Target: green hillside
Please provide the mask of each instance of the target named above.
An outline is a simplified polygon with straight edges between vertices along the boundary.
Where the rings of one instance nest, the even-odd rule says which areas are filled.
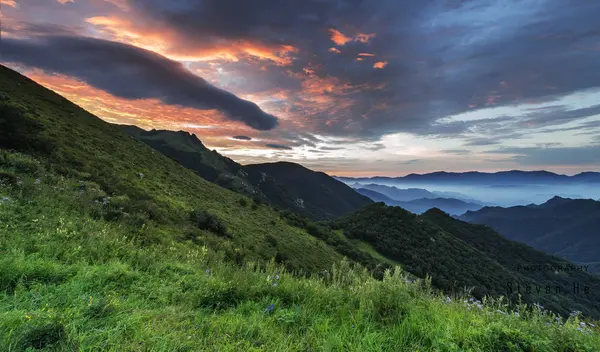
[[[446,296],[433,288],[428,280],[413,281],[399,267],[388,271],[378,259],[393,263],[396,258],[365,237],[362,251],[351,243],[357,240],[330,228],[330,224],[313,222],[293,212],[279,212],[205,180],[173,160],[14,71],[0,67],[0,351],[434,351],[600,351],[599,325],[576,312],[564,320],[537,306],[508,306],[504,301],[476,301],[460,294]],[[409,233],[418,243],[434,229],[439,233],[429,235],[461,250],[469,246],[438,226],[408,213],[383,207],[407,221]],[[456,253],[443,246],[429,249],[448,263]],[[350,216],[360,225],[378,204]],[[342,255],[366,265],[365,269],[342,259]],[[372,227],[393,234],[386,223]],[[410,260],[400,259],[409,270],[417,271]],[[498,263],[488,274],[504,272]],[[376,259],[367,253],[377,249]]]
[[[95,190],[97,200],[106,203],[99,216],[103,219],[125,221],[141,228],[148,242],[157,241],[164,236],[175,237],[222,249],[237,260],[283,258],[291,269],[323,270],[341,258],[339,254],[298,228],[292,227],[282,220],[277,212],[267,206],[253,206],[250,199],[212,184],[174,161],[124,133],[121,129],[99,119],[61,97],[3,66],[0,71],[0,90],[1,94],[0,115],[2,119],[0,130],[0,148],[17,150],[46,160],[56,173],[79,180],[83,189]],[[214,223],[222,224],[225,230],[216,230]]]
[[[363,196],[350,187],[326,174],[313,171],[293,163],[283,162],[242,166],[232,160],[206,148],[196,136],[183,131],[178,132],[162,130],[146,131],[137,127],[119,125],[124,131],[195,172],[203,178],[226,188],[246,195],[280,209],[293,211],[315,220],[326,220],[347,214],[373,202],[368,198]]]
[[[581,271],[562,272],[558,274],[545,271],[525,271],[518,268],[528,265],[566,266],[570,263],[527,246],[507,240],[489,228],[468,224],[452,218],[447,214],[434,208],[420,217],[399,207],[390,207],[377,203],[334,222],[333,226],[343,230],[346,237],[368,242],[380,253],[393,260],[400,262],[406,270],[420,277],[431,274],[433,285],[449,292],[456,292],[462,288],[471,288],[475,298],[506,296],[514,302],[519,301],[519,292],[523,301],[530,304],[539,303],[556,312],[565,315],[574,310],[581,310],[596,318],[600,317],[600,279]],[[577,296],[572,293],[574,282],[579,283],[582,290]],[[584,286],[589,287],[589,293],[583,293]],[[546,293],[546,287],[552,287],[552,293]],[[556,293],[556,286],[561,287],[561,293]],[[532,287],[531,292],[527,292],[526,286]]]

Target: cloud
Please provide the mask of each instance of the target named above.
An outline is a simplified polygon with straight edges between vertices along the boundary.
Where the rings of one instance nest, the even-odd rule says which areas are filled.
[[[422,160],[416,159],[411,159],[413,160],[408,160],[399,162],[398,164],[403,165],[409,165],[417,163],[421,161]]]
[[[406,2],[382,0],[375,6],[359,1],[339,2],[267,0],[252,3],[230,0],[196,0],[169,2],[154,0],[130,0],[131,15],[158,32],[177,33],[169,38],[180,48],[194,48],[199,52],[246,45],[260,46],[276,57],[278,48],[294,48],[283,67],[261,65],[260,70],[252,59],[235,54],[237,62],[218,61],[221,68],[246,65],[247,69],[230,71],[232,75],[251,74],[254,78],[234,88],[246,91],[257,85],[271,85],[270,91],[280,87],[274,78],[286,74],[303,83],[298,86],[286,85],[285,101],[267,102],[269,109],[295,120],[300,128],[327,135],[350,135],[373,140],[386,133],[405,132],[432,134],[439,128],[435,122],[439,118],[485,107],[516,104],[532,100],[549,100],[578,90],[599,86],[600,72],[597,68],[597,51],[573,50],[577,46],[591,47],[600,34],[594,14],[600,5],[589,1],[574,7],[566,2],[525,2],[512,0],[505,7],[496,1],[467,1],[448,7],[445,1]],[[329,90],[315,91],[307,88],[317,79],[322,83],[329,82],[337,86]],[[378,61],[368,65],[356,60],[359,53],[376,53]],[[344,48],[331,48],[332,43]]]
[[[452,154],[459,155],[467,155],[472,153],[472,151],[467,149],[444,149],[446,150],[441,150],[442,153]]]
[[[265,145],[266,147],[274,149],[287,150],[291,150],[294,148],[289,147],[289,146],[277,144],[270,143]]]
[[[371,33],[367,34],[361,33],[356,34],[354,37],[349,37],[344,34],[337,29],[329,28],[330,38],[335,44],[339,46],[343,46],[350,42],[355,41],[363,43],[368,43],[372,39],[376,37],[376,33]]]
[[[277,118],[261,110],[256,104],[239,98],[233,94],[215,87],[186,69],[181,63],[171,60],[152,52],[124,44],[91,38],[70,36],[45,36],[26,40],[22,39],[4,38],[2,45],[2,59],[11,62],[17,62],[24,65],[75,77],[118,97],[129,99],[157,99],[166,103],[205,110],[216,109],[222,111],[230,120],[242,122],[256,130],[268,130],[277,127]]]
[[[0,4],[3,5],[9,6],[15,8],[18,6],[15,0],[0,0]]]
[[[380,62],[376,62],[373,66],[373,68],[380,69],[382,69],[386,67],[388,63],[389,62],[383,61],[378,61]]]
[[[547,147],[543,148],[525,147],[508,147],[487,151],[490,154],[508,154],[513,156],[505,160],[512,161],[524,166],[549,165],[596,165],[600,164],[600,145],[593,145],[582,147]]]
[[[248,136],[238,135],[239,136],[234,136],[231,138],[238,140],[248,141],[252,140],[252,138]]]

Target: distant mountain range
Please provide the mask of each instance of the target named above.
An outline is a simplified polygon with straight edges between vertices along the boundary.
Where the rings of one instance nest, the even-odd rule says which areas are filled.
[[[528,171],[513,170],[493,173],[475,172],[454,173],[452,172],[438,172],[423,174],[412,174],[402,177],[385,177],[379,176],[364,178],[341,177],[335,176],[334,177],[346,183],[359,182],[382,183],[391,182],[420,184],[427,183],[448,184],[457,184],[461,185],[468,184],[503,185],[544,184],[579,183],[600,183],[600,173],[596,172],[585,172],[570,176],[557,174],[546,171]]]
[[[135,138],[147,144],[156,150],[194,171],[204,179],[236,192],[247,195],[278,208],[297,212],[316,220],[331,219],[354,211],[365,205],[373,203],[371,199],[360,194],[345,184],[323,173],[310,170],[298,164],[283,162],[248,165],[244,166],[205,147],[195,135],[182,131],[151,130],[147,131],[135,126],[116,125]]]
[[[421,214],[432,208],[438,208],[450,214],[455,215],[462,214],[469,210],[477,210],[483,207],[482,205],[475,203],[471,203],[453,198],[425,198],[413,199],[406,201],[399,201],[391,198],[381,193],[365,188],[358,188],[357,191],[375,201],[379,202],[383,202],[387,205],[392,206],[399,206],[407,210],[416,214]],[[408,190],[401,190],[395,189],[399,191],[410,191],[406,193],[408,194],[416,195],[420,193],[431,194],[431,196],[436,197],[436,195],[425,190],[416,189]],[[407,199],[412,197],[407,195]],[[403,193],[399,192],[399,196]]]
[[[528,244],[543,251],[560,256],[574,262],[590,265],[590,271],[600,273],[600,202],[590,199],[574,199],[562,198],[557,196],[542,204],[538,205],[533,204],[506,208],[498,207],[485,207],[477,211],[469,211],[458,218],[462,220],[478,224],[486,224],[509,239]]]

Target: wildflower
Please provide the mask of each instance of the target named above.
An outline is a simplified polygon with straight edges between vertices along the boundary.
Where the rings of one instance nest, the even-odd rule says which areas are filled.
[[[355,327],[355,325],[353,323],[352,326],[353,330]]]
[[[10,201],[10,198],[8,197],[2,197],[0,200],[2,202],[6,202]]]
[[[31,316],[27,314],[26,313],[25,318],[28,320],[32,319],[31,318]]]
[[[205,271],[206,274],[209,275],[211,274],[210,268],[209,270],[208,267]]]
[[[266,313],[270,313],[274,311],[274,304],[270,304],[265,310]]]
[[[452,299],[451,298],[447,296],[445,299],[446,304],[447,303],[451,303],[452,301]]]
[[[144,175],[143,173],[139,173],[138,175],[141,179],[142,177],[143,179]]]
[[[521,315],[519,313],[515,311],[513,314],[518,317]]]
[[[579,316],[577,315],[581,314],[581,311],[576,310],[576,311],[571,312],[570,315],[572,317]]]
[[[40,179],[36,179],[35,182],[35,184],[40,184],[41,182],[41,180]]]
[[[506,312],[499,310],[497,310],[497,312],[503,315],[506,315]]]
[[[584,322],[580,322],[580,326],[584,328],[586,327],[586,323]]]
[[[592,323],[588,323],[588,325],[592,326],[590,327],[594,327],[596,326]]]
[[[274,287],[277,287],[278,285],[277,281],[276,283],[275,281],[273,284]]]
[[[281,277],[277,274],[275,277],[276,280],[279,280],[280,278]]]
[[[473,302],[475,299],[474,298],[470,298],[469,301],[469,302]]]

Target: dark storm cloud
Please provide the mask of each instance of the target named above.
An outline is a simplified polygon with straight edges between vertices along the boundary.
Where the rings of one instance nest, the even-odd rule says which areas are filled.
[[[184,68],[182,64],[168,59],[158,54],[125,44],[90,38],[70,36],[48,36],[25,40],[2,38],[2,59],[9,62],[16,62],[32,67],[36,67],[49,71],[76,77],[95,87],[106,91],[121,98],[136,99],[154,98],[159,99],[165,103],[201,109],[217,109],[223,112],[229,119],[242,122],[255,129],[268,130],[278,126],[277,118],[262,111],[256,104],[239,98],[228,92],[213,86]]]
[[[288,146],[284,145],[276,144],[269,143],[269,144],[264,145],[269,148],[275,149],[288,150],[292,150],[292,148]]]
[[[582,147],[563,147],[541,148],[533,148],[527,147],[521,148],[515,147],[493,150],[486,152],[492,154],[516,154],[505,161],[512,161],[524,166],[545,165],[596,165],[600,164],[600,145],[593,145]]]
[[[248,136],[238,135],[239,136],[234,136],[231,138],[238,140],[248,141],[252,140],[252,138]]]
[[[283,64],[257,58],[247,53],[235,53],[237,61],[218,63],[230,75],[218,86],[242,94],[267,93],[284,91],[281,97],[261,100],[261,106],[267,110],[289,113],[296,124],[295,131],[357,138],[363,141],[375,141],[383,134],[402,132],[449,137],[461,136],[477,123],[483,135],[487,132],[510,136],[530,128],[555,125],[574,120],[586,112],[559,111],[559,107],[541,110],[541,114],[506,124],[502,121],[437,123],[438,118],[492,106],[548,101],[582,89],[600,86],[600,51],[596,50],[600,36],[600,2],[583,0],[506,0],[475,0],[457,1],[435,0],[411,1],[385,0],[370,1],[350,0],[328,1],[266,0],[124,0],[132,11],[125,15],[135,23],[143,23],[154,30],[168,32],[170,43],[182,52],[221,47],[235,48],[247,42],[275,54],[282,46],[292,46],[298,50],[290,53],[291,62]],[[306,80],[310,77],[331,81],[329,89],[307,94]],[[350,40],[342,46],[330,39],[329,29],[337,29]],[[268,139],[284,144],[301,145],[304,141],[291,135]],[[106,80],[116,81],[121,70],[102,72]],[[354,40],[359,33],[376,33],[367,41]],[[374,68],[375,62],[388,62],[382,70]],[[67,58],[68,65],[79,67],[84,65]],[[374,54],[359,61],[355,59],[362,53]],[[208,70],[212,69],[209,63],[194,63]],[[473,145],[485,145],[483,140],[472,140]]]

